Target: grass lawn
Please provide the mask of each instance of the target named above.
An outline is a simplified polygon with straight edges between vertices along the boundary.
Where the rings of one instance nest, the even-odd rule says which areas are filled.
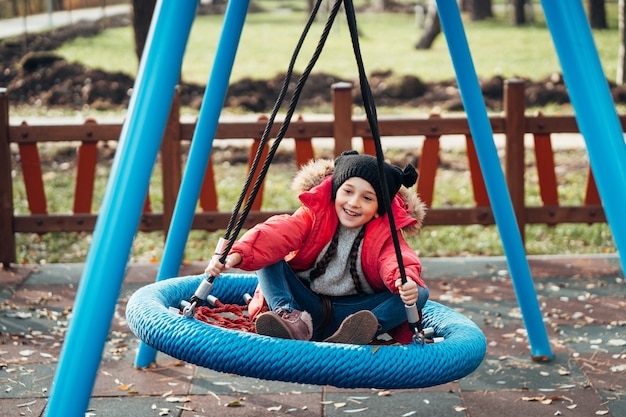
[[[537,80],[561,70],[549,32],[541,16],[537,16],[536,23],[523,27],[512,27],[510,12],[498,10],[496,18],[480,22],[465,21],[465,30],[477,73],[482,79],[500,75],[506,78],[519,76]],[[444,34],[440,34],[430,50],[416,50],[414,47],[421,33],[413,14],[385,13],[362,13],[357,16],[362,54],[368,72],[392,70],[396,74],[414,75],[425,81],[449,80],[455,77]],[[247,16],[232,71],[231,82],[246,78],[270,78],[286,70],[290,59],[307,17],[306,12],[284,11],[269,13],[251,13]],[[136,74],[137,67],[131,27],[106,30],[94,38],[77,39],[64,45],[57,51],[70,62],[80,62],[90,67]],[[181,75],[186,82],[205,84],[209,76],[222,28],[223,16],[197,16],[193,25],[186,51]],[[344,13],[339,13],[315,70],[350,79],[357,79],[356,66]],[[610,29],[594,31],[594,36],[605,72],[609,79],[615,79],[619,42],[619,37],[613,3],[607,5]],[[311,30],[297,65],[298,71],[304,69],[315,47],[327,16],[322,14]]]

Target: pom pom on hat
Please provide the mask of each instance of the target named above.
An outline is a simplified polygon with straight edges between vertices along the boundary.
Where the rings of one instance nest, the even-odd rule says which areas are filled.
[[[345,151],[335,161],[332,183],[333,187],[332,197],[335,198],[337,190],[348,179],[352,177],[359,177],[369,182],[375,190],[379,204],[378,213],[382,215],[385,211],[383,200],[383,189],[378,170],[378,164],[376,158],[370,155],[360,154],[355,151]],[[413,165],[407,164],[403,171],[400,167],[383,162],[385,177],[388,188],[390,201],[392,200],[402,185],[409,188],[417,182],[418,174]]]

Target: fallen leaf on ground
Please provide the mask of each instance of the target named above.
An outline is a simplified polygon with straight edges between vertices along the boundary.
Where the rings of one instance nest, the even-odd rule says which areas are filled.
[[[607,346],[611,346],[616,347],[626,346],[626,340],[622,339],[611,339],[607,342]]]
[[[190,402],[191,400],[191,398],[187,396],[180,397],[178,396],[170,396],[172,397],[168,397],[164,400],[167,402],[174,403],[183,403]]]

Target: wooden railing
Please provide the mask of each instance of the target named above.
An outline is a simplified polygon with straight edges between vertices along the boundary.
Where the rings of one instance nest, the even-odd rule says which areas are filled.
[[[15,233],[31,233],[93,231],[97,215],[91,211],[99,141],[118,141],[122,126],[117,124],[99,124],[91,119],[80,125],[9,125],[9,108],[6,90],[0,91],[0,260],[5,266],[16,261]],[[578,127],[574,116],[525,116],[524,82],[510,79],[505,84],[503,115],[491,115],[490,121],[494,134],[504,134],[505,176],[522,236],[526,224],[591,223],[607,221],[590,170],[583,204],[576,206],[559,205],[554,157],[551,135],[557,133],[578,133]],[[417,192],[430,208],[424,224],[432,226],[451,225],[495,224],[467,119],[463,117],[426,116],[410,118],[380,117],[379,128],[382,137],[395,137],[409,149],[419,147],[417,138],[423,139],[419,155]],[[333,138],[335,155],[352,148],[352,138],[362,138],[365,153],[375,154],[368,121],[352,116],[352,85],[341,83],[332,87],[333,119],[328,121],[307,121],[302,118],[292,121],[285,137],[295,139],[295,157],[299,166],[315,156],[311,138]],[[152,212],[150,201],[146,200],[140,231],[168,230],[181,179],[183,153],[181,145],[192,138],[196,123],[181,123],[177,103],[175,99],[162,143],[160,159],[162,173],[163,213]],[[450,135],[464,135],[469,169],[471,175],[475,207],[432,207],[440,150],[440,139]],[[48,213],[38,145],[45,142],[78,142],[73,214]],[[199,200],[201,209],[195,215],[191,228],[212,231],[225,229],[231,213],[218,211],[218,198],[210,160]],[[524,184],[525,154],[524,138],[527,133],[533,136],[542,206],[525,206],[525,188]],[[219,122],[215,140],[242,138],[254,139],[249,155],[253,155],[267,123],[261,118],[256,121]],[[17,216],[14,212],[12,166],[16,156],[11,150],[18,147],[30,214]],[[243,227],[249,227],[277,213],[262,210],[260,194]],[[271,135],[276,135],[281,125],[277,122]]]

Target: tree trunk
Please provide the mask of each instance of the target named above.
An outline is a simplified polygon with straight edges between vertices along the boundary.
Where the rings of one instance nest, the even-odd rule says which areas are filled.
[[[513,0],[514,14],[514,25],[519,26],[523,25],[526,23],[525,14],[525,6],[526,0]]]
[[[426,16],[425,21],[424,30],[421,37],[415,47],[417,49],[430,49],[435,39],[440,32],[441,34],[441,25],[439,17],[435,0],[430,0],[427,6]]]
[[[618,57],[617,70],[616,83],[619,85],[623,85],[625,80],[624,80],[626,73],[626,28],[625,30],[626,22],[626,0],[619,0],[618,5],[619,33],[621,42],[619,46]]]
[[[605,0],[589,0],[588,6],[588,10],[589,20],[591,28],[596,29],[607,29],[608,27],[606,17]]]
[[[132,20],[134,32],[135,45],[135,49],[138,60],[140,60],[146,43],[151,21],[155,6],[157,0],[132,0],[133,9]]]
[[[534,22],[534,13],[533,9],[532,0],[511,0],[513,4],[514,12],[514,17],[513,21],[514,25],[519,26],[524,25],[529,22]]]
[[[471,11],[471,9],[470,0],[458,0],[458,6],[460,11],[463,12],[467,12]]]
[[[472,0],[471,21],[480,21],[489,18],[493,17],[492,4],[491,0]]]
[[[9,16],[14,17],[18,17],[20,16],[18,4],[18,0],[11,0],[11,4],[12,14]]]

